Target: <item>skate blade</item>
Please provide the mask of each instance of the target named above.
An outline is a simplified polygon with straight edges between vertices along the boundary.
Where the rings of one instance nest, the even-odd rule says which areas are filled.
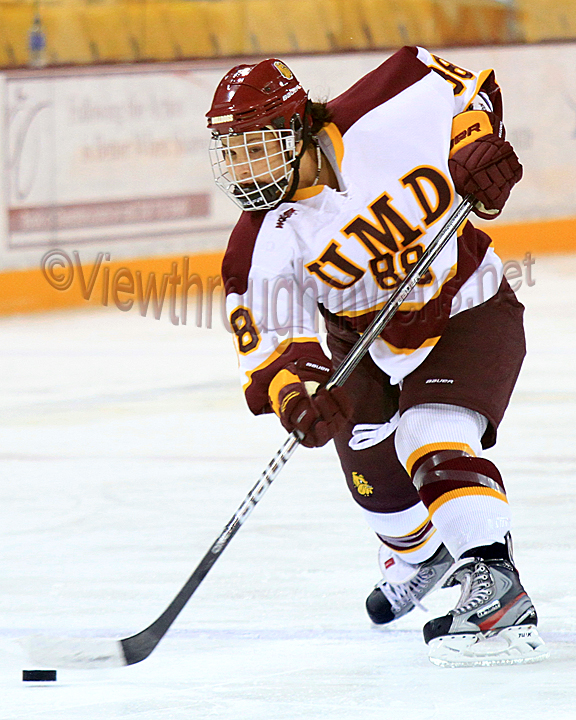
[[[431,640],[429,644],[429,658],[432,663],[441,667],[466,667],[533,663],[542,661],[549,657],[549,653],[543,641],[540,637],[534,624],[505,628],[497,632],[487,633],[448,635]]]

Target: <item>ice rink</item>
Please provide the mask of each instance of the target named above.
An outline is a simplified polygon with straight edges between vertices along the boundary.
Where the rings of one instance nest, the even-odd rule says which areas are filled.
[[[347,492],[332,445],[319,450],[298,450],[150,658],[136,666],[102,671],[59,670],[57,684],[22,684],[22,669],[33,669],[21,646],[26,637],[38,633],[122,638],[140,631],[160,614],[192,572],[286,436],[274,417],[253,418],[244,405],[231,338],[217,319],[213,329],[171,325],[167,314],[160,321],[116,308],[0,319],[1,395],[0,720],[320,720],[512,720],[573,718],[576,687],[576,456],[576,257],[537,258],[532,270],[533,286],[524,281],[518,295],[527,307],[528,357],[495,449],[488,453],[503,471],[513,512],[516,559],[525,585],[539,612],[541,633],[551,652],[550,660],[535,665],[443,670],[430,664],[420,630],[430,616],[417,610],[388,629],[371,627],[363,603],[379,575],[376,559],[377,543]],[[424,601],[432,613],[445,614],[458,596],[444,589]]]

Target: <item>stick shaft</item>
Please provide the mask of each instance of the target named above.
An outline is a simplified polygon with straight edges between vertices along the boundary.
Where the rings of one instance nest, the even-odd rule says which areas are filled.
[[[293,432],[277,452],[230,520],[212,545],[179,593],[161,615],[146,629],[135,635],[121,641],[122,648],[127,664],[134,664],[146,658],[162,638],[237,532],[300,444],[297,437]]]

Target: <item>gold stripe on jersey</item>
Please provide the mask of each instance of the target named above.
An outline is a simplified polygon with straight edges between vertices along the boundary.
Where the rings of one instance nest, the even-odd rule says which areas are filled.
[[[413,466],[420,458],[429,453],[441,450],[457,450],[462,451],[473,457],[476,457],[476,453],[467,443],[449,442],[441,442],[426,444],[416,449],[408,458],[406,464],[407,473],[411,474]]]
[[[393,354],[402,355],[410,355],[419,350],[423,348],[429,347],[433,347],[437,344],[440,339],[440,336],[437,337],[429,338],[424,341],[418,348],[398,348],[393,345],[387,341],[383,338],[381,338],[386,345]]]
[[[344,151],[344,145],[342,136],[335,123],[327,123],[322,129],[328,136],[333,146],[338,167],[341,170]],[[291,199],[297,201],[313,197],[321,193],[324,189],[326,185],[317,185],[309,187],[297,189]]]
[[[462,498],[477,496],[488,496],[493,497],[507,504],[509,503],[504,492],[499,492],[490,488],[474,486],[449,491],[443,494],[435,501],[430,505],[429,510],[432,516],[443,505],[451,500]]]
[[[304,337],[300,338],[290,338],[278,344],[275,350],[259,365],[251,370],[247,370],[248,382],[243,385],[244,393],[252,382],[252,376],[257,372],[267,367],[280,357],[293,343],[307,343],[312,342],[320,346],[319,338],[313,337]]]
[[[323,129],[331,140],[335,153],[337,163],[340,170],[342,169],[342,164],[344,153],[344,145],[342,136],[337,126],[333,123],[329,123],[323,127]]]
[[[480,72],[477,79],[475,92],[474,93],[468,102],[469,106],[472,103],[481,90],[485,82],[488,78],[494,71],[493,69],[488,69]]]
[[[292,200],[298,201],[310,198],[315,196],[321,193],[324,189],[326,185],[317,185],[299,189],[293,194]]]

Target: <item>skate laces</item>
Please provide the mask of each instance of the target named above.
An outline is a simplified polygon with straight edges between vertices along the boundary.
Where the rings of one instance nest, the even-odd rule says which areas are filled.
[[[456,606],[451,612],[454,615],[460,615],[476,609],[481,605],[487,602],[492,596],[494,585],[494,581],[488,566],[481,562],[477,562],[473,569],[469,569],[465,573],[460,581],[462,588],[460,597]],[[463,568],[458,568],[452,575],[453,582],[458,582],[457,575]]]
[[[420,602],[419,595],[425,594],[422,591],[426,589],[430,581],[434,576],[434,571],[430,568],[422,567],[414,577],[403,583],[393,584],[383,579],[375,586],[379,588],[390,603],[394,612],[400,611],[403,607],[411,602],[425,612],[428,612],[427,608]]]

